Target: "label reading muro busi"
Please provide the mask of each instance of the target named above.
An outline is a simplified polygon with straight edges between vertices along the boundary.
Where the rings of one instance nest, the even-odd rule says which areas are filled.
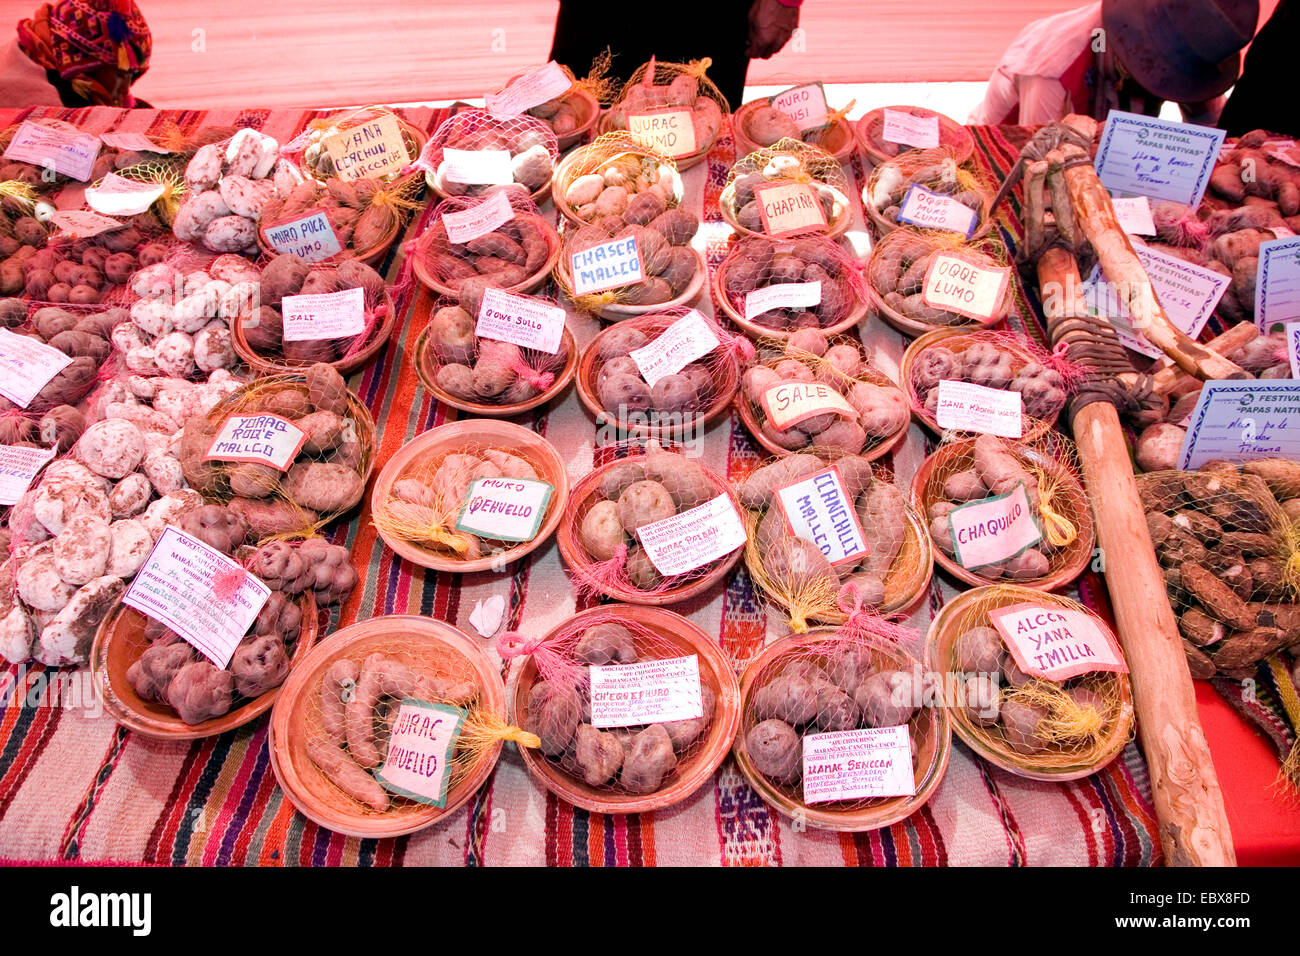
[[[7,159],[52,168],[58,173],[83,182],[89,179],[101,146],[101,140],[92,134],[47,126],[24,120],[12,137],[3,155]]]
[[[516,295],[490,287],[483,292],[476,326],[476,336],[511,343],[527,349],[556,354],[560,348],[565,328],[566,313],[563,308],[525,296]]]
[[[375,779],[388,791],[423,804],[439,807],[445,806],[450,779],[449,770],[466,712],[448,704],[424,701],[408,697],[402,700],[393,723],[384,763],[375,773]]]
[[[590,666],[591,724],[598,728],[614,728],[695,719],[703,717],[703,708],[697,655],[646,661],[623,665]]]
[[[56,454],[56,448],[22,446],[0,445],[0,505],[14,505],[28,489],[33,479],[39,472]]]
[[[360,287],[333,293],[286,296],[282,299],[283,337],[285,341],[301,341],[343,338],[359,335],[365,328],[364,290]]]
[[[199,540],[169,525],[165,529],[122,599],[123,603],[168,626],[220,668],[227,667],[233,654],[269,597],[271,589],[236,562]],[[227,576],[239,581],[232,593],[217,595],[217,580]]]
[[[490,539],[517,542],[531,541],[536,535],[545,515],[554,487],[540,480],[494,477],[476,479],[470,485],[455,526],[457,530]]]
[[[805,183],[782,183],[778,182],[758,186],[754,189],[755,199],[758,203],[764,233],[771,237],[781,237],[810,232],[824,231],[829,227],[814,187]]]
[[[803,800],[809,804],[837,801],[915,795],[915,781],[908,725],[804,735],[803,739]]]
[[[723,494],[703,504],[667,518],[641,526],[635,533],[653,566],[665,577],[683,574],[708,564],[743,546],[746,540],[744,524],[730,497]]]
[[[1092,671],[1129,672],[1114,636],[1096,618],[1084,611],[1029,602],[995,609],[988,613],[992,623],[1001,634],[1017,664],[1024,673],[1058,682]]]
[[[822,290],[820,280],[809,282],[778,283],[754,290],[745,296],[745,315],[747,321],[751,321],[758,316],[775,309],[808,309],[821,304]]]
[[[845,490],[842,477],[837,467],[833,465],[828,469],[799,479],[776,490],[776,496],[789,531],[795,536],[816,546],[831,564],[856,563],[870,552],[852,499]]]
[[[829,118],[829,110],[823,86],[820,81],[791,88],[768,98],[772,107],[788,116],[796,125],[801,134],[827,125]]]
[[[929,307],[954,312],[980,322],[988,322],[1001,314],[1003,301],[1010,278],[1011,268],[992,266],[975,262],[959,254],[945,253],[933,255],[922,284],[922,302]]]
[[[940,428],[991,434],[1008,438],[1021,438],[1023,433],[1023,398],[1020,392],[1008,389],[995,389],[955,380],[941,380],[938,384],[938,395],[935,418]]]
[[[347,128],[324,138],[322,144],[332,159],[339,178],[354,181],[366,178],[379,178],[399,171],[410,162],[410,154],[404,141],[400,124],[396,116],[384,115]]]
[[[836,389],[822,383],[784,382],[768,388],[761,396],[760,405],[773,427],[781,431],[814,416],[831,413],[856,420],[858,413]]]
[[[342,247],[325,212],[317,211],[309,215],[292,221],[264,227],[263,232],[267,241],[277,253],[296,255],[307,262],[316,262],[331,258],[342,251]]]
[[[691,155],[697,151],[692,110],[671,108],[634,112],[627,115],[628,130],[635,139],[647,148],[663,156],[673,158]]]
[[[648,344],[629,353],[647,383],[652,387],[662,378],[679,372],[688,365],[713,351],[721,344],[711,325],[698,310],[692,309],[684,316],[674,322]]]
[[[61,371],[72,363],[73,359],[61,351],[42,342],[33,336],[19,335],[7,329],[0,328],[0,394],[21,408],[26,408],[41,390]]]
[[[978,215],[976,211],[952,198],[935,192],[919,184],[911,184],[900,207],[897,221],[923,228],[932,228],[957,233],[969,238],[973,235],[978,224]]]
[[[232,415],[225,420],[205,456],[205,460],[216,460],[263,464],[281,471],[286,471],[307,441],[307,434],[292,422],[273,414],[262,413],[247,415]]]
[[[1041,530],[1029,501],[1025,486],[1019,483],[1013,491],[959,506],[948,514],[955,557],[961,566],[969,570],[1003,562],[1015,557],[1041,540]]]
[[[591,294],[640,282],[644,279],[640,249],[635,236],[625,236],[572,253],[570,257],[572,278],[575,296]]]

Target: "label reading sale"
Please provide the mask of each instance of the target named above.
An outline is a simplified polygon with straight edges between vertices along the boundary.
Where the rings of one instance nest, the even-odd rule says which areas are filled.
[[[308,262],[316,262],[328,259],[342,252],[342,247],[325,212],[319,211],[300,219],[263,228],[266,241],[279,253],[296,255]]]
[[[824,231],[829,227],[815,189],[807,183],[770,183],[756,187],[754,191],[765,233],[770,237],[782,237],[810,231]]]
[[[218,667],[227,667],[233,654],[270,595],[271,589],[236,562],[195,538],[168,524],[123,597],[123,603],[170,627]],[[231,593],[221,586],[225,581],[238,582]]]
[[[1124,232],[1131,235],[1154,236],[1156,232],[1149,198],[1145,196],[1127,197],[1116,197],[1111,200],[1119,224]]]
[[[125,223],[93,212],[82,210],[57,211],[50,216],[49,223],[60,230],[62,235],[75,239],[84,239],[125,227]]]
[[[885,108],[882,135],[884,141],[906,145],[918,148],[937,148],[940,144],[939,120],[937,115],[917,116],[905,111]]]
[[[444,213],[442,219],[449,242],[456,244],[463,244],[494,231],[500,226],[514,218],[515,212],[510,202],[508,193],[504,191],[497,191],[481,202],[464,210]]]
[[[938,385],[936,420],[940,428],[991,434],[1008,438],[1020,438],[1023,434],[1023,399],[1020,391],[995,389],[961,381],[941,380]]]
[[[1259,247],[1255,289],[1255,318],[1257,326],[1267,334],[1276,326],[1293,319],[1300,319],[1300,237],[1286,237],[1261,243]]]
[[[1031,602],[1002,607],[989,612],[989,617],[1004,639],[1017,664],[1025,673],[1058,682],[1092,671],[1128,672],[1128,668],[1113,636],[1094,618],[1084,611],[1067,608],[1038,605]]]
[[[805,803],[812,804],[843,800],[907,796],[915,795],[915,776],[913,767],[909,727],[904,725],[807,735],[803,737],[803,794]]]
[[[476,336],[514,344],[524,348],[555,354],[560,348],[565,327],[565,309],[525,296],[516,295],[494,288],[484,290],[476,325]]]
[[[20,407],[25,408],[55,375],[72,363],[73,359],[61,351],[45,344],[34,337],[16,334],[7,329],[0,328],[0,394]]]
[[[922,302],[930,307],[954,312],[985,323],[1001,314],[1003,301],[1011,272],[1010,268],[984,265],[970,261],[958,254],[934,254],[925,276],[922,288]]]
[[[325,137],[322,144],[333,160],[338,176],[348,182],[366,178],[379,178],[399,171],[410,162],[410,154],[404,141],[400,124],[396,116],[386,115],[361,123]]]
[[[625,236],[570,254],[574,295],[580,296],[641,282],[644,278],[640,249],[635,236]]]
[[[1294,460],[1300,458],[1300,381],[1288,380],[1207,381],[1193,410],[1178,460],[1179,470],[1194,470],[1210,460],[1221,459],[1237,463],[1264,458],[1284,458]]]
[[[282,300],[284,341],[303,341],[349,337],[360,334],[365,327],[364,290],[359,287],[334,293],[286,296]]]
[[[1225,137],[1225,131],[1207,127],[1168,121],[1112,109],[1108,115],[1095,159],[1095,166],[1101,182],[1113,193],[1145,196],[1157,200],[1170,200],[1195,208],[1200,203]]]
[[[89,179],[101,146],[101,140],[95,135],[41,125],[30,121],[24,121],[13,136],[3,155],[7,159],[53,168],[55,172],[83,182]]]
[[[558,97],[568,91],[573,84],[573,80],[557,62],[552,60],[543,66],[523,74],[498,93],[485,96],[486,107],[492,113],[504,116],[515,116]]]
[[[56,454],[56,448],[0,445],[0,505],[14,505],[27,490],[35,476]]]
[[[632,350],[629,354],[648,384],[652,387],[662,378],[679,372],[689,364],[710,353],[721,344],[709,322],[699,311],[692,309],[688,314],[677,320],[645,346]]]
[[[1041,532],[1023,484],[1018,484],[1014,490],[1006,494],[961,505],[949,513],[950,529],[956,558],[961,567],[971,570],[1006,561],[1018,555],[1041,540]]]
[[[828,469],[798,480],[777,490],[776,494],[789,529],[795,536],[816,546],[833,565],[851,561],[856,562],[870,552],[852,500],[846,492],[838,469],[833,466]]]
[[[785,114],[795,123],[801,133],[826,126],[829,120],[829,112],[823,85],[818,82],[794,87],[771,97],[769,101],[772,107]]]
[[[116,149],[152,153],[162,155],[169,155],[174,151],[158,144],[144,134],[136,132],[114,132],[110,133],[101,133],[100,138],[105,145]]]
[[[704,716],[697,654],[683,657],[652,660],[623,665],[594,665],[590,667],[591,723],[598,728],[624,727],[696,719]]]
[[[758,316],[775,309],[807,309],[820,304],[822,295],[821,282],[817,280],[812,282],[780,283],[757,289],[747,294],[745,298],[745,315],[747,320],[751,321]]]
[[[476,479],[471,483],[455,526],[457,530],[496,540],[519,542],[531,541],[535,537],[546,514],[548,503],[554,491],[554,486],[538,480],[494,477]]]
[[[85,193],[86,202],[98,212],[111,216],[124,216],[142,214],[166,191],[164,185],[130,180],[111,172],[104,177],[98,187],[86,188]]]
[[[375,778],[384,789],[420,803],[438,807],[445,806],[450,780],[449,770],[466,712],[449,704],[422,701],[410,697],[402,699],[393,723],[387,751],[383,764],[375,773]]]
[[[481,150],[467,150],[452,148],[443,148],[444,178],[450,182],[468,185],[508,185],[514,181],[511,155],[508,150],[487,149]]]
[[[693,155],[697,150],[692,110],[669,108],[631,113],[627,115],[628,130],[635,139],[647,148],[661,155],[672,158]]]
[[[744,524],[729,495],[723,494],[710,501],[681,513],[640,527],[636,534],[655,568],[664,576],[679,575],[703,566],[728,554],[745,544],[746,538]]]
[[[1300,322],[1290,322],[1285,325],[1285,337],[1292,379],[1300,379]]]
[[[847,418],[857,419],[858,413],[837,390],[821,383],[786,382],[770,387],[762,394],[760,404],[775,430],[782,430],[812,417],[833,412]]]
[[[978,215],[976,211],[951,198],[932,191],[919,184],[913,184],[908,189],[898,215],[899,222],[917,226],[921,228],[933,228],[957,233],[969,238],[974,234],[978,223]]]
[[[290,421],[272,414],[234,415],[227,418],[205,454],[205,459],[263,464],[285,472],[307,441],[307,434]]]

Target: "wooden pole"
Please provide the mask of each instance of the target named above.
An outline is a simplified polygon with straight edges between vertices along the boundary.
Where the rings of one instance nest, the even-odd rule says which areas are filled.
[[[1248,344],[1260,335],[1259,329],[1251,322],[1243,321],[1205,344],[1205,347],[1221,355],[1228,355]],[[1188,390],[1185,386],[1189,376],[1166,358],[1156,363],[1150,371],[1153,375],[1153,389],[1160,394],[1171,395],[1180,390]]]
[[[1217,775],[1199,719],[1192,682],[1162,572],[1155,555],[1116,409],[1107,402],[1094,402],[1081,408],[1073,418],[1073,430],[1089,498],[1093,502],[1098,541],[1105,563],[1105,579],[1115,613],[1117,629],[1130,670],[1139,737],[1146,756],[1165,858],[1168,865],[1235,866],[1235,854]],[[1077,264],[1071,254],[1057,247],[1044,254],[1038,264],[1040,287],[1077,292],[1043,297],[1049,320],[1086,315]]]

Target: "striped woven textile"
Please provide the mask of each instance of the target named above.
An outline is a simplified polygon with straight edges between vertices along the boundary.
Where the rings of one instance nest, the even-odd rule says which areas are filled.
[[[1134,743],[1109,767],[1087,779],[1061,785],[1024,780],[976,760],[956,739],[946,777],[929,803],[905,822],[859,835],[800,830],[761,802],[729,758],[710,782],[684,802],[663,812],[625,817],[592,815],[559,801],[531,779],[511,744],[487,784],[462,809],[434,828],[397,840],[358,840],[328,832],[297,814],[277,786],[268,761],[266,718],[226,735],[192,743],[161,742],[121,730],[94,706],[86,676],[60,679],[12,668],[0,674],[0,689],[13,688],[0,715],[0,859],[219,865],[1061,865],[1149,865],[1161,861],[1146,765]],[[331,537],[350,548],[362,581],[332,626],[394,612],[433,615],[474,634],[467,618],[478,600],[497,594],[507,597],[509,627],[542,632],[573,615],[576,600],[553,541],[502,574],[443,575],[411,566],[383,546],[368,518],[368,500],[350,521],[331,530]],[[379,423],[379,466],[412,437],[460,414],[434,404],[418,383],[409,354],[429,315],[432,298],[421,290],[402,299],[400,328],[374,365],[350,380]],[[777,617],[764,609],[742,564],[713,592],[674,608],[717,638],[738,669],[784,632]],[[312,114],[297,111],[123,113],[101,109],[53,112],[91,131],[159,129],[168,119],[189,130],[203,123],[253,125],[286,141]],[[609,451],[573,392],[522,420],[557,446],[574,480]],[[706,162],[684,173],[688,205],[705,221],[701,235],[712,263],[722,256],[729,233],[716,204],[735,150],[726,132]],[[737,480],[762,460],[737,418],[710,425],[702,439],[704,464]],[[977,161],[989,181],[1017,155],[1016,131],[979,130]],[[869,320],[860,330],[878,366],[893,376],[906,341],[888,328]],[[930,448],[916,427],[892,459],[899,480],[908,481]],[[935,612],[957,592],[938,579],[910,623],[924,632]],[[599,328],[594,319],[572,312],[570,328],[583,346]],[[435,111],[409,111],[406,119],[432,131],[443,116]],[[1024,301],[1020,330],[1042,338],[1041,323]],[[1080,590],[1091,603],[1104,605],[1104,589],[1085,579]],[[390,279],[403,274],[400,246],[387,265]],[[58,204],[75,207],[81,196],[72,188]],[[0,110],[0,127],[26,114]],[[1008,239],[1016,234],[1013,218],[999,223]],[[864,170],[855,162],[849,172],[860,188]]]

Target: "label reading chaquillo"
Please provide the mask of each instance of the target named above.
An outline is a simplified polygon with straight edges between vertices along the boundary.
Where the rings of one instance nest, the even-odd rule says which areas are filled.
[[[110,216],[126,216],[144,213],[165,191],[165,185],[129,180],[110,171],[98,186],[85,189],[86,202],[97,212]]]
[[[169,155],[174,151],[158,144],[143,133],[133,132],[108,132],[100,134],[101,141],[106,145],[115,149],[142,152],[148,152],[163,155]]]
[[[654,567],[664,576],[678,575],[694,570],[720,558],[743,546],[746,540],[744,524],[730,497],[724,493],[704,504],[637,529],[636,534]]]
[[[645,346],[632,350],[629,354],[648,384],[653,387],[660,379],[679,372],[688,365],[714,350],[721,344],[711,325],[699,311],[693,309],[676,321]]]
[[[514,542],[531,541],[536,535],[546,514],[548,503],[554,491],[554,486],[540,480],[499,477],[476,479],[471,483],[455,526],[457,530],[490,539]]]
[[[803,800],[809,804],[837,801],[915,795],[915,785],[909,728],[905,725],[805,735],[803,739]]]
[[[206,453],[205,460],[216,460],[263,464],[284,472],[307,442],[307,434],[290,421],[272,414],[263,413],[250,415],[232,415],[225,420]]]
[[[360,287],[333,293],[287,296],[282,299],[283,337],[285,341],[305,341],[351,337],[360,334],[365,328],[364,290]]]
[[[870,552],[851,497],[846,493],[838,467],[832,466],[825,470],[797,480],[777,490],[776,495],[789,530],[795,536],[816,546],[833,565],[849,562],[857,563]]]
[[[643,661],[624,665],[594,665],[590,667],[591,723],[598,728],[626,727],[695,719],[704,716],[697,654],[682,657]]]
[[[1020,438],[1023,434],[1023,399],[1021,393],[1010,389],[995,389],[961,381],[941,380],[938,384],[938,395],[936,421],[941,428],[990,434],[1008,438]]]
[[[955,558],[962,567],[971,570],[1010,560],[1041,540],[1041,532],[1023,484],[1018,484],[1014,490],[1004,495],[987,498],[959,506],[948,514]]]
[[[325,137],[322,144],[333,160],[338,176],[348,182],[366,178],[380,178],[399,171],[410,162],[411,157],[403,138],[400,124],[396,116],[386,115],[361,123]]]
[[[19,335],[7,329],[0,328],[0,394],[22,408],[26,408],[41,390],[61,371],[72,363],[73,359],[61,351],[42,342],[33,336]]]
[[[808,309],[820,304],[822,295],[821,282],[817,280],[812,282],[779,283],[755,290],[745,296],[745,311],[746,319],[751,321],[758,316],[775,309]]]
[[[476,325],[476,336],[511,343],[521,347],[553,354],[558,353],[564,333],[566,314],[563,308],[525,296],[511,294],[494,288],[484,290]]]
[[[922,288],[922,302],[929,307],[954,312],[981,322],[988,322],[1002,314],[1002,304],[1010,278],[1010,267],[991,266],[973,261],[957,253],[941,253],[933,256],[924,278]]]
[[[760,405],[775,430],[783,430],[815,416],[832,413],[848,418],[856,419],[858,413],[836,389],[821,383],[785,382],[768,388],[762,395]]]
[[[776,237],[788,236],[806,232],[825,231],[828,225],[814,186],[804,183],[776,183],[760,185],[754,191],[765,235]]]
[[[640,249],[635,236],[625,236],[571,254],[570,258],[574,295],[580,296],[638,283],[644,279]]]
[[[325,212],[317,211],[303,218],[290,222],[264,227],[264,234],[268,243],[279,253],[296,255],[308,262],[324,261],[342,252],[342,247]]]
[[[399,705],[393,724],[384,763],[375,773],[375,779],[387,790],[420,803],[438,807],[445,806],[450,779],[450,766],[466,712],[447,704],[404,698]]]
[[[1108,671],[1127,673],[1128,669],[1115,639],[1096,618],[1084,611],[1069,608],[1039,605],[1031,602],[1002,607],[988,612],[991,621],[1003,637],[1018,666],[1025,673],[1058,682],[1092,671]]]
[[[628,129],[632,136],[645,147],[663,156],[674,158],[694,154],[697,150],[692,111],[688,109],[668,108],[631,113],[627,115]]]

